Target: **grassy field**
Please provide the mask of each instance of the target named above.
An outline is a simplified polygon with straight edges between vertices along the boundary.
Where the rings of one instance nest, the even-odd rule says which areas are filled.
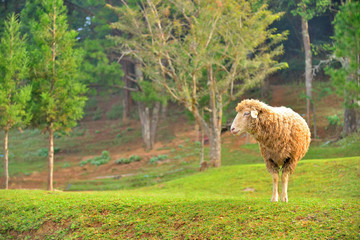
[[[56,192],[21,190],[0,191],[0,238],[5,239],[17,238],[26,239],[79,239],[133,238],[178,239],[220,239],[246,238],[265,239],[283,238],[292,239],[360,239],[359,229],[360,225],[360,157],[334,159],[310,160],[299,163],[296,173],[292,176],[289,185],[289,203],[271,203],[271,178],[262,164],[233,165],[211,170],[149,187],[131,190],[99,192]],[[254,192],[243,191],[247,188],[253,188]]]

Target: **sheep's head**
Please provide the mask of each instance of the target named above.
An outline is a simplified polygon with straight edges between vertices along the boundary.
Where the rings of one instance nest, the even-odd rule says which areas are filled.
[[[256,122],[258,120],[258,116],[261,111],[263,103],[257,100],[248,99],[242,101],[237,105],[236,110],[238,112],[232,124],[230,129],[232,134],[237,135],[239,135],[245,132],[251,132],[253,126]]]

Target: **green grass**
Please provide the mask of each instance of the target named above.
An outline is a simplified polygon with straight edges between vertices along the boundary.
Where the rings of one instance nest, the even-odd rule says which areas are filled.
[[[308,151],[302,161],[312,159],[326,159],[330,158],[343,157],[360,156],[360,135],[356,134],[340,140],[336,142],[313,142],[310,147]],[[232,149],[225,145],[223,145],[222,150],[222,165],[231,165],[244,164],[259,163],[263,163],[259,148],[258,143],[253,144],[241,145],[238,149]]]
[[[170,163],[159,166],[151,164],[146,165],[135,173],[134,176],[119,178],[92,180],[72,181],[66,186],[66,190],[75,191],[102,190],[110,190],[131,189],[145,186],[149,186],[190,175],[197,173],[199,168],[200,146],[196,143],[189,142],[169,152]],[[325,145],[316,143],[311,146],[305,157],[299,164],[310,159],[322,159],[345,156],[360,156],[360,148],[358,147],[360,140],[356,137],[351,137],[338,142]],[[260,153],[258,144],[241,145],[238,149],[234,149],[223,143],[222,152],[222,166],[246,165],[251,164],[260,164],[260,168],[265,171],[265,165]],[[208,156],[208,147],[205,150],[205,156]]]
[[[9,135],[9,175],[12,176],[22,174],[27,174],[31,173],[35,171],[42,171],[46,169],[47,165],[47,156],[48,138],[48,134],[42,134],[40,130],[34,129],[26,129],[22,133],[17,130],[11,131]],[[68,152],[79,147],[82,144],[77,141],[77,136],[65,136],[59,135],[59,137],[54,139],[56,151],[61,151],[63,150]],[[3,141],[3,134],[1,131],[0,136],[0,141]],[[0,161],[0,168],[4,167],[3,166],[3,161]],[[0,149],[0,154],[3,154],[3,149]],[[55,154],[57,160],[62,160]],[[3,176],[3,171],[1,171],[0,176]]]
[[[222,165],[225,166],[234,165],[245,164],[260,163],[264,163],[264,162],[261,156],[258,144],[257,143],[255,144],[242,145],[237,149],[233,149],[225,145],[223,145],[222,150]]]
[[[312,143],[307,154],[305,155],[304,159],[319,159],[326,158],[343,157],[360,156],[360,136],[359,134],[355,134],[340,140],[336,142],[328,142]]]
[[[158,166],[150,163],[145,167],[134,172],[133,175],[122,177],[116,177],[112,178],[91,180],[73,181],[68,182],[66,189],[68,191],[89,191],[94,190],[98,191],[113,190],[119,190],[132,189],[146,186],[150,186],[191,175],[198,172],[198,165],[190,164],[183,162],[183,164],[173,163],[171,164]]]
[[[46,166],[46,157],[40,156],[42,155],[38,153],[47,145],[46,136],[41,134],[39,130],[26,130],[21,133],[18,130],[9,132],[9,172],[10,176],[12,176],[21,173],[27,174],[35,171],[39,171],[43,170]],[[3,132],[1,132],[0,135],[1,143],[3,140]],[[0,167],[2,170],[3,164],[1,160]],[[1,149],[0,154],[3,154],[3,149]],[[3,176],[3,171],[1,171],[0,176]]]
[[[40,130],[36,129],[27,129],[22,132],[13,129],[9,134],[9,173],[10,177],[22,174],[30,174],[35,171],[40,172],[46,170],[47,164],[48,133],[42,134]],[[123,134],[120,138],[97,141],[98,137],[96,133],[86,134],[86,129],[78,127],[68,136],[64,134],[57,133],[57,136],[54,140],[54,146],[60,153],[84,155],[95,154],[112,146],[118,146],[125,143],[131,143],[137,141],[141,136],[141,129],[136,129],[131,131],[131,134]],[[56,153],[55,158],[55,164],[66,160],[62,159],[65,155],[60,156]],[[4,134],[0,131],[0,142],[2,142]],[[3,161],[0,161],[0,169],[3,169]],[[0,155],[3,155],[3,148],[0,148]],[[3,171],[0,171],[0,177],[4,175]],[[127,130],[123,128],[122,132],[127,132]]]
[[[0,190],[0,239],[18,238],[61,239],[127,238],[160,239],[236,239],[243,238],[266,239],[282,238],[291,239],[359,239],[360,215],[360,190],[359,186],[360,166],[360,157],[302,161],[289,182],[289,203],[271,203],[271,178],[262,164],[234,165],[210,170],[150,187],[132,190],[100,192],[57,192],[18,190]],[[244,192],[243,188],[253,187],[255,192]]]

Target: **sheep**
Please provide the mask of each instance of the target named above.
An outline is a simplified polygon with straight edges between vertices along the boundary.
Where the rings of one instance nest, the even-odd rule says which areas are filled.
[[[311,134],[308,126],[304,119],[290,108],[282,107],[272,107],[260,101],[251,99],[246,99],[237,105],[236,110],[238,112],[232,124],[230,129],[233,135],[239,135],[246,131],[255,138],[259,143],[260,150],[268,171],[273,176],[273,192],[271,202],[277,202],[279,198],[278,188],[279,174],[280,166],[282,169],[282,173],[281,177],[282,183],[282,190],[281,201],[288,202],[288,197],[287,192],[289,176],[293,173],[299,160],[303,158],[309,147],[311,139]]]

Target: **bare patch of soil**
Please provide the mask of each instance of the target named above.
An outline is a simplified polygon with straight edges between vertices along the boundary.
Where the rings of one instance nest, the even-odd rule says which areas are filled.
[[[64,220],[60,222],[55,222],[50,220],[45,222],[41,225],[39,229],[35,230],[28,231],[22,232],[21,233],[11,230],[10,235],[17,239],[28,239],[30,236],[30,239],[46,239],[49,237],[47,236],[52,236],[56,235],[57,232],[61,230],[68,229],[69,234],[73,230],[70,230],[71,221],[69,220]]]

